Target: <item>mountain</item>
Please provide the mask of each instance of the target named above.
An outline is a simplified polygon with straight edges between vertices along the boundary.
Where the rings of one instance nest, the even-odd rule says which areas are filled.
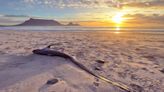
[[[81,26],[79,24],[71,22],[70,22],[65,26]]]
[[[80,25],[76,23],[70,22],[67,24],[66,25],[62,24],[59,22],[55,20],[39,19],[29,18],[31,19],[27,20],[24,22],[20,24],[14,25],[0,25],[0,27],[5,27],[18,26],[80,26]]]
[[[53,20],[37,19],[30,18],[30,19],[20,24],[16,25],[17,26],[64,26],[62,24],[57,21]]]

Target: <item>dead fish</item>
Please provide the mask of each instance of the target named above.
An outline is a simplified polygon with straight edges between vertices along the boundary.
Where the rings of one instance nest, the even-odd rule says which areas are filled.
[[[83,70],[95,77],[96,77],[111,84],[120,88],[126,91],[127,92],[131,92],[131,89],[126,85],[119,83],[115,82],[104,77],[96,74],[91,71],[86,67],[82,64],[78,62],[72,57],[64,53],[58,51],[52,50],[49,48],[53,45],[49,45],[49,46],[43,49],[39,49],[33,50],[33,53],[36,54],[42,55],[53,56],[57,56],[62,57],[68,59],[73,63]]]

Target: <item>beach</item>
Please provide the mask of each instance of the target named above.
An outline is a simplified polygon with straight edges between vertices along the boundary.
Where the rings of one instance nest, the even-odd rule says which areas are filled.
[[[61,57],[52,57],[36,55],[31,52],[35,49],[43,48],[50,44],[54,44],[53,49],[67,54],[75,58],[80,63],[87,67],[90,70],[99,75],[101,75],[115,82],[121,83],[126,85],[131,88],[137,90],[134,92],[164,92],[164,33],[160,33],[156,32],[152,33],[122,32],[95,31],[82,32],[80,31],[75,32],[59,31],[15,31],[1,30],[0,33],[0,92],[127,92],[115,86],[86,73],[86,72],[79,68],[68,60]],[[51,85],[45,83],[49,80],[54,79],[54,78],[58,80],[55,84]]]

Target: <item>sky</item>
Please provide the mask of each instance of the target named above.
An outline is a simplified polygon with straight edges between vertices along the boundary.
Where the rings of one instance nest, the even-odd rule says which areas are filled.
[[[73,22],[78,23],[83,26],[107,26],[112,27],[116,26],[127,27],[158,27],[156,28],[164,27],[164,0],[0,0],[0,25],[9,25],[18,24],[30,18],[55,19],[54,20],[60,21],[62,23]],[[122,21],[120,23],[116,22],[118,21]]]

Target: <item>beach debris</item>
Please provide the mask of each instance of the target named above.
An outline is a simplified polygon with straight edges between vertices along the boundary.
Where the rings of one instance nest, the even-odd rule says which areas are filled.
[[[155,56],[151,55],[147,55],[142,57],[146,58],[151,61],[155,61],[156,60]]]
[[[97,82],[93,82],[94,85],[98,87],[99,85],[99,83]]]
[[[118,72],[119,77],[126,78],[127,77],[127,73],[123,72]]]
[[[96,67],[93,69],[100,71],[103,69],[100,67]]]
[[[134,49],[138,51],[142,49],[139,48]]]
[[[136,84],[130,84],[131,88],[132,86],[133,92],[144,92],[144,91],[143,87],[140,86]]]
[[[103,70],[102,67],[104,63],[105,65],[105,61],[101,60],[96,60],[97,63],[94,65],[94,70],[98,70],[99,71]]]
[[[52,79],[48,80],[46,84],[51,85],[56,84],[58,81],[58,79],[54,78],[56,79]]]
[[[105,62],[106,61],[100,60],[96,60],[97,63],[104,64]]]
[[[99,79],[97,78],[95,78],[96,82],[99,82]]]
[[[137,80],[138,78],[136,74],[131,74],[131,79],[133,80]]]
[[[160,72],[164,73],[164,67],[161,71],[160,69]]]

